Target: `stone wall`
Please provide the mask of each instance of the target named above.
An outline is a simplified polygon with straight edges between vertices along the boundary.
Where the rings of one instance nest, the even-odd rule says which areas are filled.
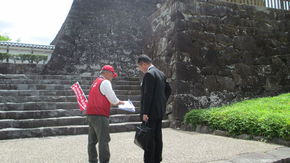
[[[61,29],[52,44],[56,46],[53,56],[51,60],[46,67],[43,73],[58,74],[68,74],[93,73],[101,68],[102,65],[106,64],[110,64],[114,66],[119,74],[124,75],[134,75],[138,74],[136,68],[136,56],[144,52],[146,48],[146,41],[150,27],[148,23],[148,18],[160,5],[161,0],[128,0],[124,1],[116,0],[74,0],[70,11]]]
[[[3,74],[40,74],[43,70],[44,68],[44,64],[21,64],[5,63],[0,63],[0,75]]]
[[[125,1],[113,0],[75,0],[67,18],[59,33],[53,42],[56,46],[53,57],[46,67],[43,73],[60,74],[72,73],[76,74],[89,73],[94,74],[103,64],[113,64],[120,75],[138,75],[135,63],[136,56],[144,52],[153,58],[155,65],[166,73],[173,89],[167,112],[172,112],[171,120],[178,122],[182,121],[184,114],[190,110],[218,106],[249,98],[273,95],[290,91],[290,15],[289,11],[269,9],[231,3],[215,0],[129,0]]]
[[[242,5],[213,0],[169,0],[157,11],[150,17],[152,32],[152,37],[151,44],[154,61],[171,79],[171,85],[173,86],[174,94],[170,102],[168,110],[173,112],[172,120],[181,121],[185,113],[192,109],[212,107],[218,106],[249,98],[272,95],[290,91],[290,12],[286,11],[262,8],[257,8],[253,6]]]

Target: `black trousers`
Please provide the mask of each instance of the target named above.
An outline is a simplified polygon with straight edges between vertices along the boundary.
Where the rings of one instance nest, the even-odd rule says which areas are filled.
[[[151,127],[153,132],[150,143],[150,146],[148,150],[144,151],[144,162],[147,163],[160,163],[162,160],[162,151],[163,147],[162,134],[162,120],[151,119],[149,118],[148,122],[148,126]]]

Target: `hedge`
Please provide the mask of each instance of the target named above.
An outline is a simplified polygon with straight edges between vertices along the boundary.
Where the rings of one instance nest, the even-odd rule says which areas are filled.
[[[35,54],[14,54],[4,53],[0,53],[0,59],[3,63],[4,59],[6,62],[9,62],[9,59],[15,60],[14,61],[16,64],[16,61],[21,61],[23,63],[24,61],[28,61],[30,63],[37,63],[37,64],[42,61],[43,61],[43,63],[47,60],[48,56],[47,55]]]
[[[0,59],[1,61],[6,60],[8,62],[9,57],[10,57],[8,53],[0,53]]]
[[[187,113],[184,118],[184,122],[193,126],[202,125],[206,125],[213,129],[217,129],[230,132],[229,133],[233,136],[244,134],[248,134],[254,136],[262,136],[268,140],[276,137],[285,139],[286,140],[290,140],[290,93],[286,93],[278,96],[273,97],[259,98],[248,100],[240,102],[230,105],[221,107],[205,109],[197,110],[193,110]]]

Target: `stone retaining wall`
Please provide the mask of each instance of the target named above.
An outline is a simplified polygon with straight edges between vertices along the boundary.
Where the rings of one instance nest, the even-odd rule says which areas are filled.
[[[154,61],[171,79],[171,83],[174,89],[174,95],[171,104],[168,109],[173,112],[173,120],[181,121],[185,113],[192,109],[212,107],[218,106],[253,97],[273,95],[290,91],[290,12],[288,11],[269,9],[236,4],[213,0],[203,1],[205,0],[169,0],[160,9],[151,16],[152,38],[151,44]]]
[[[139,74],[136,68],[136,56],[140,55],[146,48],[145,40],[148,39],[148,34],[150,27],[147,18],[158,8],[159,4],[162,0],[128,0],[124,1],[116,0],[75,0],[67,17],[61,29],[52,44],[54,44],[55,48],[52,59],[48,64],[44,72],[44,73],[57,74],[76,74],[92,72],[93,73],[104,65],[107,64],[113,65],[118,73],[122,75],[134,75]]]
[[[211,128],[208,126],[202,125],[198,125],[195,127],[189,124],[190,125],[183,125],[182,124],[181,129],[187,131],[191,131],[208,134],[219,135],[219,136],[232,137],[240,139],[249,140],[262,141],[270,143],[278,144],[290,147],[290,142],[289,140],[285,140],[281,138],[274,138],[269,140],[266,138],[262,136],[256,136],[245,134],[238,135],[236,136],[230,135],[230,133],[226,131],[220,130],[215,130]]]
[[[139,54],[144,52],[153,58],[155,65],[165,72],[169,79],[173,88],[173,92],[167,112],[172,114],[171,120],[178,122],[182,121],[184,114],[190,110],[218,106],[249,98],[274,95],[290,91],[290,11],[269,9],[237,4],[215,0],[151,0],[147,1],[137,0],[120,1],[116,0],[81,1],[75,0],[68,16],[53,44],[56,46],[53,57],[46,67],[44,73],[57,74],[74,73],[72,74],[95,73],[103,64],[112,64],[121,76],[131,76],[138,75],[135,63],[135,59]]]

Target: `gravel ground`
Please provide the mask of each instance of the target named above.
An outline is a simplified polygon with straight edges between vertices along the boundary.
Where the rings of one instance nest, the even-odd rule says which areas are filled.
[[[163,141],[164,145],[163,154],[163,163],[184,163],[207,162],[232,159],[241,154],[257,152],[264,152],[274,150],[282,146],[270,144],[254,141],[242,140],[231,138],[198,133],[192,132],[188,132],[167,128],[163,130]],[[77,136],[64,136],[40,138],[29,138],[25,139],[3,140],[0,141],[0,162],[3,163],[83,163],[87,162],[87,151],[86,147],[87,143],[87,135],[79,135]],[[133,143],[134,132],[126,132],[124,133],[112,133],[111,136],[110,148],[111,154],[111,163],[142,163],[143,159],[143,151]]]

